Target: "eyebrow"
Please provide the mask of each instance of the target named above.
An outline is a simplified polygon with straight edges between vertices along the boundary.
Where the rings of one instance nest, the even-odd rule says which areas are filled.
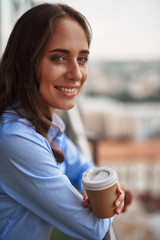
[[[70,52],[70,51],[66,49],[62,49],[58,48],[59,49],[54,49],[49,51],[49,53],[54,52],[59,52],[69,54]],[[80,53],[85,54],[89,54],[90,53],[89,50],[81,50]]]

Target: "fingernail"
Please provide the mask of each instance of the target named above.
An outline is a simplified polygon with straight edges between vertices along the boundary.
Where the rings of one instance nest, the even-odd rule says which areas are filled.
[[[115,205],[118,207],[119,206],[121,202],[120,201],[116,201],[118,202],[115,202]]]
[[[118,209],[117,212],[117,214],[120,214],[121,210],[122,209]]]

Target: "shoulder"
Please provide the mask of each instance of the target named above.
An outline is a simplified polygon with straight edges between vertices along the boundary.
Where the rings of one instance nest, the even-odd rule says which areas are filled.
[[[18,142],[19,142],[18,139],[25,139],[29,141],[27,142],[33,142],[37,143],[41,145],[47,145],[47,148],[49,145],[46,139],[38,133],[37,133],[32,125],[27,119],[19,117],[19,116],[14,113],[14,111],[11,112],[7,113],[6,113],[1,117],[3,117],[0,123],[0,144],[3,142],[5,142],[5,139],[11,139],[9,138],[15,139],[15,145],[17,141]]]
[[[13,120],[5,118],[4,120],[0,122],[0,161],[3,166],[3,169],[10,169],[11,172],[15,168],[17,172],[24,172],[22,171],[33,173],[33,172],[37,174],[42,174],[43,171],[47,177],[47,173],[51,171],[48,166],[57,166],[56,161],[53,155],[50,145],[46,139],[38,133],[34,129],[30,122],[25,119],[21,118],[15,119]]]

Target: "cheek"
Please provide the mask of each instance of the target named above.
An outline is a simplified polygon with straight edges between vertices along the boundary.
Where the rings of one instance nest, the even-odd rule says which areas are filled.
[[[51,60],[45,59],[44,58],[44,62],[43,60],[40,66],[40,76],[41,82],[46,83],[44,82],[48,83],[46,82],[50,83],[51,82],[53,78],[53,74],[54,70],[51,62],[49,61]]]
[[[39,90],[40,94],[44,97],[45,96],[47,96],[50,91],[50,86],[51,88],[52,82],[50,76],[46,71],[42,71],[41,74],[40,79],[40,83]]]
[[[83,73],[82,85],[86,82],[88,75],[87,67]]]
[[[54,81],[53,77],[53,73],[51,72],[53,72],[51,68],[46,66],[46,68],[43,67],[41,70],[40,75],[40,87],[41,85],[47,87],[48,85],[48,88],[50,84],[51,86],[53,79]]]

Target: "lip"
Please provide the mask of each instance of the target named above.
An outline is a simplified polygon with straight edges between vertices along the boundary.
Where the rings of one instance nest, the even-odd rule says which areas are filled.
[[[60,86],[55,86],[55,89],[60,93],[65,96],[70,97],[76,96],[78,91],[78,87],[79,89],[80,85],[64,85],[62,86],[58,85]]]
[[[62,88],[79,88],[80,86],[80,84],[75,84],[77,85],[56,85],[55,88],[59,87]]]

